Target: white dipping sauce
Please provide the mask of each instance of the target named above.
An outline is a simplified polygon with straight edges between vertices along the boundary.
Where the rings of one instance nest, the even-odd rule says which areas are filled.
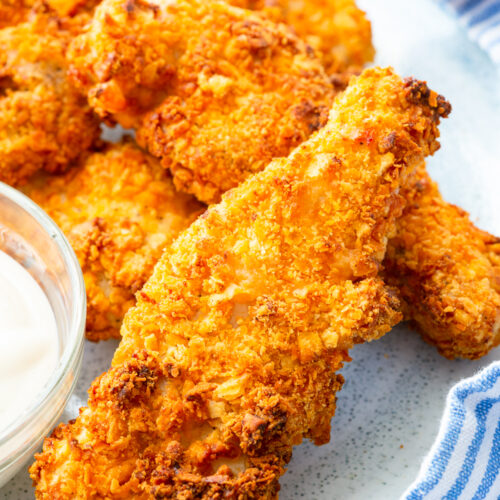
[[[57,364],[59,356],[59,344],[55,317],[47,297],[36,281],[22,266],[4,252],[0,251],[0,433],[20,416],[34,401],[52,374]]]

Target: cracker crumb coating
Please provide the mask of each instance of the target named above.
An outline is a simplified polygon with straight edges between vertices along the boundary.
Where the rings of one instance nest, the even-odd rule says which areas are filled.
[[[345,73],[353,73],[361,70],[365,65],[373,60],[375,52],[372,42],[371,24],[362,10],[357,7],[354,0],[227,0],[233,5],[243,8],[262,11],[272,19],[287,24],[294,30],[296,34],[313,48],[325,67],[326,73],[336,79]]]
[[[65,54],[67,46],[78,25],[76,20],[63,20],[48,12],[33,14],[27,22],[0,29],[0,180],[16,186],[41,169],[50,172],[61,172],[90,148],[100,135],[99,121],[84,98],[68,81]]]
[[[329,440],[331,419],[342,378],[338,373],[354,343],[377,339],[401,319],[398,299],[378,276],[389,233],[393,234],[405,200],[397,193],[411,180],[413,169],[437,148],[437,124],[450,108],[433,93],[417,102],[412,96],[418,82],[401,80],[389,68],[365,71],[333,104],[328,124],[285,159],[274,160],[267,168],[224,195],[220,204],[212,206],[171,244],[138,297],[137,306],[127,312],[122,328],[122,339],[109,371],[92,383],[88,405],[72,423],[60,425],[46,442],[30,471],[40,499],[76,498],[276,499],[280,479],[294,447],[307,437],[319,445]]]
[[[100,2],[102,0],[42,0],[41,4],[47,8],[52,9],[59,17],[74,17],[84,15],[82,14],[92,15],[95,8]],[[91,17],[87,17],[84,21],[89,21]]]
[[[101,0],[0,0],[0,29],[18,24],[29,20],[31,15],[32,16],[42,12],[50,12],[54,15],[62,17],[71,17],[86,13],[91,14],[93,10]]]
[[[404,305],[405,317],[413,322],[422,333],[424,339],[437,346],[440,353],[449,358],[480,358],[500,343],[500,239],[474,226],[466,212],[458,207],[444,201],[436,183],[431,181],[423,164],[419,169],[415,182],[407,192],[408,205],[397,224],[397,236],[390,241],[385,262],[387,282],[398,287]]]
[[[208,203],[218,201],[222,193],[237,185],[249,175],[262,169],[275,157],[283,157],[324,124],[335,92],[319,60],[308,45],[299,39],[284,24],[277,24],[253,12],[233,7],[222,1],[210,0],[173,1],[105,0],[100,4],[88,29],[73,41],[69,53],[73,80],[88,97],[91,105],[103,119],[116,121],[126,128],[137,128],[137,141],[162,160],[163,166],[171,170],[177,187]]]
[[[31,10],[35,0],[0,0],[0,29],[20,23],[26,20]]]
[[[135,292],[142,288],[165,247],[203,211],[204,207],[190,195],[176,192],[170,177],[155,159],[130,143],[106,146],[103,151],[94,153],[78,166],[62,176],[43,177],[35,180],[24,188],[25,192],[49,214],[62,229],[75,251],[83,271],[87,294],[87,338],[95,341],[119,336],[119,330],[125,312],[135,304]]]

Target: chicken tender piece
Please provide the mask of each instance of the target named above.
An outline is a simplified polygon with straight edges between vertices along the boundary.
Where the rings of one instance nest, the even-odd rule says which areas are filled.
[[[39,498],[166,498],[189,499],[240,498],[276,498],[279,479],[295,445],[308,438],[319,444],[329,441],[330,423],[342,377],[336,373],[349,358],[347,350],[355,343],[379,338],[401,319],[396,298],[377,275],[384,256],[387,236],[392,233],[405,200],[398,194],[424,156],[436,150],[437,122],[449,112],[449,105],[417,80],[403,81],[387,69],[367,70],[333,105],[328,124],[285,159],[278,159],[226,195],[188,228],[165,252],[123,323],[121,342],[110,370],[95,381],[90,391],[89,405],[72,424],[58,426],[31,469]]]
[[[386,278],[389,283],[397,286],[404,303],[405,316],[417,325],[426,340],[437,346],[440,353],[449,358],[460,357],[474,359],[481,357],[500,343],[500,239],[476,228],[462,209],[447,203],[441,198],[437,185],[430,179],[423,164],[419,170],[416,182],[407,193],[408,205],[397,225],[397,236],[390,241],[385,262],[387,270]]]
[[[390,242],[386,261],[388,281],[399,288],[404,303],[405,317],[418,326],[426,340],[436,345],[442,354],[450,358],[461,357],[475,359],[487,354],[489,350],[500,343],[500,299],[499,292],[500,274],[499,263],[500,247],[498,239],[476,228],[461,209],[445,202],[423,166],[419,170],[417,182],[405,194],[411,202],[398,223],[398,236]],[[351,66],[353,71],[372,59],[370,24],[351,0],[231,0],[231,4],[251,9],[262,9],[272,17],[294,27],[298,35],[309,43],[320,55],[328,73],[345,72],[334,77],[332,81],[342,84]]]
[[[156,160],[129,143],[108,146],[104,151],[92,154],[81,166],[73,168],[63,176],[38,179],[25,188],[25,193],[46,210],[62,229],[75,251],[83,271],[87,294],[88,313],[86,335],[91,341],[119,337],[119,330],[124,314],[135,302],[134,293],[141,288],[149,277],[163,250],[181,230],[185,229],[204,208],[191,196],[176,192],[170,177]]]
[[[357,7],[354,0],[227,0],[233,5],[243,8],[254,10],[261,10],[274,20],[285,23],[293,28],[297,35],[313,47],[323,64],[327,73],[335,79],[342,78],[344,74],[351,74],[361,70],[365,64],[373,60],[375,53],[372,43],[371,25],[364,12]]]
[[[57,172],[64,170],[98,139],[100,132],[98,120],[82,96],[73,88],[66,77],[65,51],[70,38],[70,31],[64,30],[56,17],[41,14],[36,16],[29,22],[23,23],[0,30],[0,180],[13,185],[21,183],[38,170]]]
[[[97,7],[93,21],[85,33],[75,39],[69,51],[73,79],[88,96],[90,104],[104,118],[115,120],[126,128],[136,127],[138,141],[171,170],[177,187],[208,203],[217,201],[222,193],[238,184],[252,173],[263,169],[272,158],[284,156],[326,122],[334,91],[320,62],[306,44],[292,34],[285,25],[278,25],[254,13],[214,0],[153,0],[149,2],[138,0],[105,0]]]

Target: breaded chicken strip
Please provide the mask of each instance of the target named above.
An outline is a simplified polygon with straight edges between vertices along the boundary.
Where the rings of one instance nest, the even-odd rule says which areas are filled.
[[[365,64],[373,60],[375,53],[371,38],[371,25],[364,12],[357,7],[354,0],[227,0],[230,4],[243,8],[262,11],[271,18],[279,22],[283,22],[293,28],[297,35],[313,47],[323,64],[327,73],[336,79],[347,73],[353,73],[362,69]]]
[[[129,143],[107,146],[104,151],[92,154],[82,165],[71,169],[65,176],[39,178],[25,188],[25,192],[49,214],[62,229],[75,251],[83,271],[87,294],[87,339],[96,340],[119,337],[119,330],[124,314],[135,302],[134,293],[142,287],[151,274],[154,266],[165,248],[179,232],[187,227],[202,210],[202,206],[191,196],[176,192],[170,177],[156,160]]]
[[[401,319],[396,299],[377,274],[386,250],[387,235],[392,233],[404,201],[398,192],[409,180],[415,167],[437,148],[437,122],[450,111],[448,103],[415,80],[403,81],[389,70],[367,70],[333,105],[328,124],[285,159],[274,160],[267,168],[233,190],[182,233],[163,256],[123,323],[122,340],[110,370],[93,383],[88,404],[74,423],[58,426],[31,469],[39,498],[175,498],[179,499],[250,498],[275,498],[282,469],[291,457],[292,447],[306,437],[319,444],[329,441],[330,423],[342,377],[337,374],[354,343],[379,338]]]
[[[171,170],[177,187],[194,194],[203,202],[217,201],[223,192],[236,185],[253,172],[261,170],[274,157],[284,156],[325,123],[334,92],[321,64],[307,45],[292,34],[285,25],[278,25],[252,12],[236,8],[218,0],[105,0],[99,5],[89,29],[72,43],[69,53],[74,80],[88,95],[90,103],[102,117],[115,120],[125,127],[137,127],[137,140]]]
[[[398,287],[405,306],[405,317],[417,325],[426,340],[437,345],[440,352],[447,357],[479,358],[500,343],[500,245],[498,239],[476,228],[462,210],[445,202],[422,164],[415,183],[408,190],[405,196],[411,201],[397,225],[398,236],[389,242],[386,279]],[[371,35],[369,23],[351,0],[231,0],[232,4],[252,9],[263,9],[275,19],[284,21],[294,27],[297,33],[322,55],[322,60],[328,72],[349,71],[349,66],[360,66],[373,58],[370,40]],[[332,66],[329,55],[334,65],[344,61],[344,66]]]
[[[390,241],[385,262],[387,282],[399,288],[404,305],[405,316],[416,324],[426,340],[437,346],[440,353],[449,358],[460,357],[474,359],[479,358],[500,343],[500,239],[476,228],[463,210],[443,200],[436,184],[430,179],[423,164],[419,169],[416,182],[406,193],[408,204],[397,224],[397,236]]]
[[[99,122],[84,99],[70,84],[66,76],[67,67],[65,57],[65,51],[71,35],[71,29],[66,29],[57,17],[44,13],[30,16],[30,21],[0,30],[0,180],[12,184],[18,184],[37,171],[43,169],[50,172],[58,172],[64,169],[90,147],[100,135]]]

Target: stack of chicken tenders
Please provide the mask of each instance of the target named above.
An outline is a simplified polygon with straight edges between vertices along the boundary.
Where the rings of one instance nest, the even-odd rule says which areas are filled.
[[[479,358],[500,343],[500,240],[475,227],[462,209],[446,203],[426,171],[425,158],[439,150],[439,124],[451,111],[450,103],[420,80],[399,76],[390,68],[364,68],[374,57],[369,20],[352,0],[0,0],[0,179],[20,189],[46,210],[65,232],[82,266],[88,296],[87,337],[91,340],[121,338],[110,369],[91,384],[88,404],[74,421],[57,426],[30,468],[38,499],[275,499],[293,447],[307,437],[319,445],[329,441],[331,420],[343,379],[339,373],[353,344],[378,339],[406,319],[447,358]],[[108,144],[101,137],[101,124],[129,129],[132,137]]]

